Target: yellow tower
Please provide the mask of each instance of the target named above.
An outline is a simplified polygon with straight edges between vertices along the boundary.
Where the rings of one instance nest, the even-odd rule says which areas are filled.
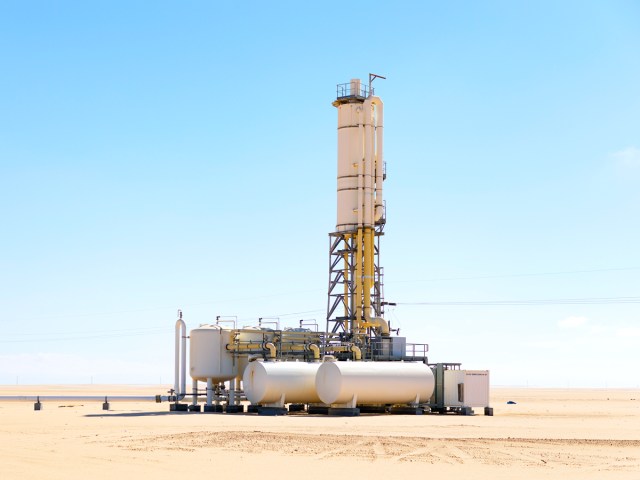
[[[330,234],[330,272],[327,317],[327,332],[372,336],[389,336],[389,327],[383,316],[382,270],[379,265],[379,242],[385,222],[385,211],[383,199],[383,182],[385,178],[385,166],[383,156],[383,102],[374,93],[370,83],[376,78],[385,78],[370,73],[368,86],[357,79],[337,86],[337,97],[333,104],[338,110],[337,213],[336,231]]]

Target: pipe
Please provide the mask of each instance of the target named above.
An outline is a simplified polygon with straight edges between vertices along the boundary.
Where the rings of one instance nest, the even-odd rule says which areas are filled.
[[[213,390],[213,383],[212,378],[207,378],[206,397],[206,404],[207,406],[211,406],[212,404]]]
[[[363,226],[366,221],[364,217],[365,191],[365,159],[366,151],[361,151],[360,158],[358,158],[358,176],[357,219],[358,223],[357,228],[356,244],[355,279],[356,288],[355,289],[355,298],[356,302],[355,309],[355,321],[352,325],[351,331],[359,331],[361,322],[363,317],[362,306],[362,298],[363,254],[363,243],[362,230]],[[357,107],[359,119],[358,120],[358,141],[362,141],[367,132],[363,130],[366,115],[364,107]]]
[[[255,351],[264,350],[264,345],[261,343],[247,343],[245,344],[227,344],[225,347],[226,350],[231,351]]]
[[[264,344],[264,348],[268,350],[270,355],[269,354],[270,359],[275,359],[276,357],[277,351],[275,346],[272,342],[268,342]]]
[[[374,133],[373,116],[372,97],[368,97],[363,105],[364,137],[364,176],[363,180],[364,210],[364,226],[369,227],[373,226],[373,200],[375,184],[374,181]]]
[[[355,280],[356,287],[355,288],[355,311],[356,317],[355,321],[352,325],[351,333],[361,333],[363,314],[362,308],[363,292],[363,261],[364,257],[363,240],[363,227],[358,227],[356,239]]]
[[[357,225],[359,229],[363,224],[363,217],[364,213],[363,209],[364,197],[364,167],[363,163],[364,155],[364,150],[360,154],[360,158],[357,159],[358,191],[357,202]],[[358,114],[358,141],[361,141],[363,137],[363,128],[364,118],[363,120],[364,111],[363,107],[356,107],[356,111]]]
[[[142,402],[151,401],[157,403],[172,401],[174,396],[158,395],[153,396],[121,395],[110,396],[106,395],[91,395],[87,396],[79,395],[13,395],[9,396],[0,396],[0,402],[27,402],[44,401],[59,402],[74,401],[97,402],[105,402],[105,398],[109,402]]]
[[[372,227],[366,227],[364,233],[364,255],[363,262],[364,266],[363,271],[363,306],[365,323],[370,321],[371,317],[371,291],[374,281],[374,242],[373,244],[374,233]]]
[[[375,212],[374,221],[378,222],[383,217],[383,182],[384,168],[383,145],[383,103],[379,97],[371,97],[371,103],[376,106],[376,117],[375,134],[376,138],[374,159],[375,157],[375,181],[376,185],[375,196]]]
[[[182,312],[180,309],[178,312],[179,317],[175,326],[175,366],[174,389],[176,400],[181,400],[186,394],[186,325],[182,318]]]
[[[192,381],[192,405],[197,405],[198,389],[198,380],[194,379]]]
[[[377,129],[377,114],[381,114],[381,100],[377,97],[369,96],[363,104],[365,128],[365,157],[364,161],[365,167],[365,204],[364,239],[365,245],[364,249],[363,270],[364,281],[363,290],[363,303],[365,323],[369,323],[371,319],[371,290],[374,286],[375,262],[374,233],[374,224],[379,218],[378,213],[381,213],[381,208],[378,208],[378,202],[382,203],[382,197],[377,198],[378,188],[382,192],[382,178],[381,169],[377,167],[378,161],[377,142],[381,141],[382,131]]]
[[[384,319],[380,317],[375,317],[366,322],[364,326],[368,328],[375,328],[381,336],[390,336],[390,330],[389,323]]]
[[[236,405],[236,393],[239,387],[239,379],[236,377],[228,382],[230,387],[229,392],[228,405]]]
[[[344,282],[343,293],[345,301],[344,302],[344,328],[347,332],[351,331],[350,318],[349,305],[352,305],[352,301],[350,301],[350,294],[349,290],[350,280],[349,258],[348,247],[349,243],[351,240],[352,236],[347,234],[344,238],[345,246],[343,256],[343,261],[344,269],[343,273],[344,277]]]
[[[350,352],[354,353],[354,360],[361,360],[362,358],[361,349],[357,345],[353,344],[348,344],[346,345],[331,345],[328,349],[333,352]],[[330,361],[333,355],[325,355],[324,361]]]
[[[320,359],[320,350],[317,344],[310,344],[309,346],[308,344],[308,348],[312,353],[313,351],[313,357],[314,361],[319,361]]]
[[[389,336],[390,334],[390,330],[389,323],[384,319],[380,317],[376,317],[376,318],[371,319],[371,323],[378,329],[382,337],[383,336]]]
[[[352,345],[350,346],[350,350],[353,354],[354,352],[354,360],[358,361],[361,360],[362,355],[361,354],[361,350],[358,346],[354,345]]]

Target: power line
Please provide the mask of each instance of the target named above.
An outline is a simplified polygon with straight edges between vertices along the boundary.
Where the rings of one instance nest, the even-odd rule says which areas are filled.
[[[6,337],[19,337],[17,338],[0,340],[0,343],[15,343],[38,342],[59,341],[68,340],[98,338],[113,338],[124,337],[159,334],[171,331],[173,331],[173,327],[139,327],[135,328],[100,330],[84,330],[46,332],[24,333],[8,333]]]
[[[574,305],[615,304],[636,304],[640,303],[640,297],[590,297],[588,298],[552,299],[518,300],[504,300],[482,301],[454,301],[432,302],[394,302],[398,305],[423,306],[519,306],[526,305],[530,306],[543,305]]]
[[[135,328],[100,330],[78,330],[62,332],[51,332],[19,333],[11,334],[18,336],[41,336],[72,335],[98,335],[121,334],[139,333],[141,334],[156,331],[162,331],[167,330],[168,327],[139,327]]]
[[[526,277],[564,275],[586,273],[614,272],[621,271],[625,271],[640,270],[640,267],[625,267],[623,268],[588,269],[582,270],[561,271],[549,272],[523,273],[496,275],[485,275],[473,276],[451,277],[425,279],[403,280],[388,281],[385,283],[409,283],[445,281],[464,280],[488,279]]]
[[[446,281],[509,278],[577,274],[582,273],[595,273],[640,270],[640,267],[626,267],[622,268],[591,269],[549,272],[522,273],[499,275],[488,275],[453,277],[448,277],[424,279],[386,281],[387,284],[402,283],[412,283]],[[104,317],[164,310],[176,310],[177,306],[157,306],[153,307],[117,311],[86,313],[70,313],[38,316],[18,319],[23,322],[28,321],[63,318],[67,319],[76,318]],[[183,304],[180,308],[187,308],[233,302],[244,302],[305,293],[316,293],[324,290],[314,289],[313,290],[293,291],[250,297],[227,298],[195,303]],[[457,302],[414,302],[405,304],[443,305],[456,304],[464,304],[475,305],[479,303]],[[302,314],[322,312],[325,310],[310,310],[300,312],[288,313],[270,316],[290,316]]]
[[[24,321],[29,321],[50,319],[91,317],[124,315],[125,314],[138,313],[162,310],[176,310],[178,306],[157,306],[153,307],[135,309],[104,312],[85,313],[71,313],[36,316],[28,318],[22,318],[17,320]],[[250,297],[229,298],[223,299],[212,300],[204,302],[181,304],[179,308],[183,309],[186,308],[232,302],[244,302],[271,298],[283,296],[288,296],[322,291],[318,289],[313,290],[293,291]]]
[[[59,336],[52,336],[41,338],[26,338],[20,339],[0,340],[0,343],[29,343],[52,342],[56,342],[73,340],[96,339],[106,339],[127,337],[142,336],[165,334],[174,329],[170,329],[158,329],[155,331],[143,331],[135,333],[103,333],[79,335],[69,334],[42,334],[45,335],[61,335]],[[18,335],[26,335],[24,334],[15,334]]]
[[[293,316],[306,314],[326,312],[326,309],[323,309],[319,310],[311,310],[303,311],[288,313],[273,315],[270,316],[274,317],[278,317]]]

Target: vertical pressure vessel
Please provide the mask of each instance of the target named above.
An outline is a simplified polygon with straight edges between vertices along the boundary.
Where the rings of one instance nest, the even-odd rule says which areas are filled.
[[[238,367],[233,356],[232,352],[226,349],[226,345],[232,342],[232,336],[231,331],[218,325],[204,325],[190,331],[190,374],[192,378],[203,382],[210,378],[216,383],[234,379],[238,374]]]

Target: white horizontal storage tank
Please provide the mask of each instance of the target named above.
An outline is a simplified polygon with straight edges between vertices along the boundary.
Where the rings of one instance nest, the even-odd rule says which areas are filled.
[[[316,374],[321,364],[317,363],[295,362],[272,362],[252,361],[245,369],[243,377],[243,385],[246,397],[252,404],[279,403],[316,403],[320,401],[316,391]]]
[[[319,368],[316,377],[316,386],[318,395],[322,402],[329,404],[362,404],[403,404],[428,402],[434,390],[434,377],[430,368],[423,363],[403,362],[367,362],[327,361]]]
[[[238,374],[238,366],[234,359],[232,352],[226,349],[226,345],[232,342],[232,335],[231,331],[218,325],[204,325],[190,331],[190,374],[193,379],[205,382],[208,378],[212,379],[214,383],[223,382],[235,378]]]

